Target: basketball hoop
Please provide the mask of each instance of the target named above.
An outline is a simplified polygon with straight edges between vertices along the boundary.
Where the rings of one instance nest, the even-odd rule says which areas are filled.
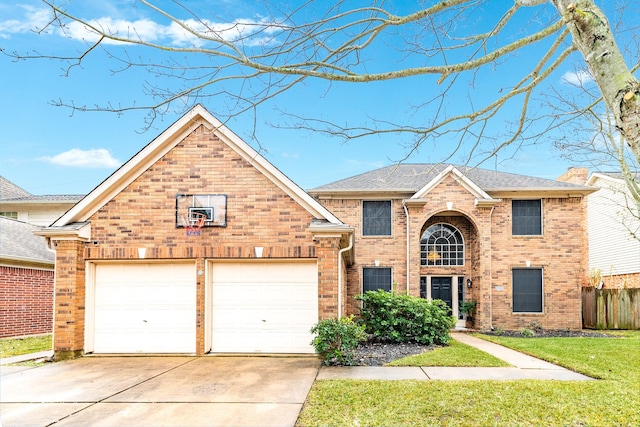
[[[207,217],[205,214],[195,212],[191,212],[187,215],[181,215],[181,221],[186,231],[186,236],[200,236],[202,228],[205,224]]]

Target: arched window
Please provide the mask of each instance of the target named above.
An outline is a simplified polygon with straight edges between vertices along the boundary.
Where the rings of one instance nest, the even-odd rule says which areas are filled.
[[[459,266],[464,265],[464,241],[462,236],[458,229],[449,224],[440,223],[432,225],[426,229],[421,238],[421,265],[436,266]]]

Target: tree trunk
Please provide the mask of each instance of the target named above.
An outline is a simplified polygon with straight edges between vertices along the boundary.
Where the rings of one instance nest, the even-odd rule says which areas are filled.
[[[627,143],[636,159],[640,162],[640,84],[630,71],[612,34],[610,26],[603,12],[594,4],[593,0],[550,0],[560,13],[572,34],[574,44],[581,52],[602,94],[606,104],[615,117],[616,125]]]

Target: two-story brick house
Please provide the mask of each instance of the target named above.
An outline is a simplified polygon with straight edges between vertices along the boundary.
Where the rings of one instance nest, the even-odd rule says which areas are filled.
[[[206,111],[198,105],[150,143],[53,224],[41,231],[56,246],[56,277],[54,347],[58,359],[85,353],[312,353],[310,327],[319,320],[357,312],[354,295],[397,282],[395,290],[449,301],[456,316],[459,300],[473,298],[479,301],[476,327],[517,327],[534,320],[549,328],[580,328],[580,283],[585,274],[582,258],[583,196],[591,190],[584,186],[450,166],[403,165],[398,169],[385,169],[321,187],[306,193]]]
[[[481,329],[495,328],[518,329],[535,322],[546,328],[581,329],[580,290],[586,277],[584,228],[585,216],[583,197],[592,192],[592,188],[563,182],[481,169],[439,164],[401,164],[383,168],[312,189],[310,193],[339,218],[355,229],[355,257],[348,269],[348,294],[353,297],[367,290],[382,289],[445,300],[459,320],[458,326],[466,325],[459,306],[463,300],[474,300],[478,302],[474,326]],[[348,312],[357,312],[358,302],[350,297]]]

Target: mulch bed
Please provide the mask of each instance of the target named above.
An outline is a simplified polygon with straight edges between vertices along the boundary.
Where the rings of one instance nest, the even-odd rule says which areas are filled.
[[[371,340],[359,344],[356,350],[354,359],[357,365],[364,366],[381,366],[392,361],[400,358],[433,350],[439,347],[434,345],[427,346],[414,343],[397,343]],[[617,336],[611,335],[605,333],[592,331],[545,330],[534,330],[535,335],[526,338],[565,337],[587,337],[610,338],[618,338]],[[521,331],[493,331],[481,333],[488,335],[514,337],[525,338]]]

